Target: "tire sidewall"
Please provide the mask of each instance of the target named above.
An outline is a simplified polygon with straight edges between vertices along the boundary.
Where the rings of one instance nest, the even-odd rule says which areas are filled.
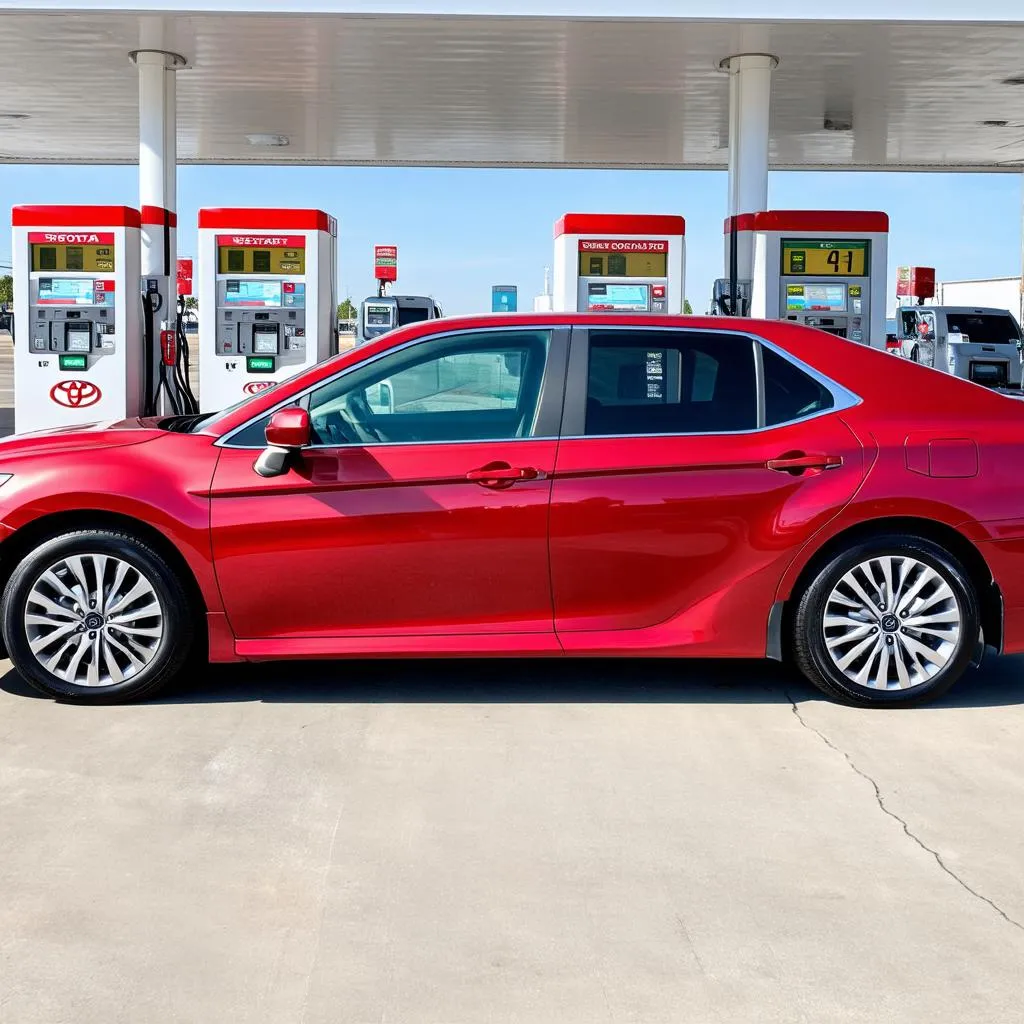
[[[129,537],[101,531],[83,531],[59,536],[43,542],[24,558],[10,578],[3,594],[2,632],[9,656],[20,674],[37,689],[59,699],[92,703],[114,703],[130,700],[154,689],[174,671],[191,646],[191,630],[182,589],[171,571],[155,552]],[[141,573],[154,588],[163,615],[164,631],[154,657],[140,673],[121,683],[102,687],[90,687],[71,684],[48,672],[31,651],[24,622],[25,608],[30,591],[42,573],[62,559],[75,554],[103,554],[121,559]]]
[[[860,544],[837,556],[821,573],[808,593],[808,606],[804,620],[808,627],[807,650],[814,667],[838,693],[851,702],[869,706],[912,705],[927,702],[948,690],[961,676],[972,660],[980,629],[980,614],[976,597],[968,576],[958,561],[932,542],[908,539],[904,541],[877,541]],[[831,658],[825,643],[823,619],[827,600],[839,580],[855,566],[869,559],[887,556],[914,558],[938,572],[952,590],[961,616],[961,631],[958,650],[942,669],[926,683],[909,690],[876,690],[858,686],[846,677]]]

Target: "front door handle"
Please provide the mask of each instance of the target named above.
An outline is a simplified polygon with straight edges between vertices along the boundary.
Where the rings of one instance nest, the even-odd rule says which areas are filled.
[[[466,479],[488,487],[505,487],[510,486],[517,481],[538,479],[541,475],[537,469],[530,467],[513,467],[503,462],[496,462],[467,472]]]
[[[796,476],[809,469],[825,469],[836,468],[844,464],[841,456],[817,454],[809,454],[801,452],[789,452],[775,459],[771,459],[766,462],[766,468],[779,472],[785,472]]]

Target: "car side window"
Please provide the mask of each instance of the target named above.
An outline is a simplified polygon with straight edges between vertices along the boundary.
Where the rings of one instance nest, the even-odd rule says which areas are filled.
[[[325,445],[399,443],[430,443],[521,438],[533,436],[550,339],[549,331],[482,332],[429,340],[388,355],[338,377],[311,393],[309,404],[314,444]]]
[[[625,330],[590,330],[585,431],[586,435],[626,435],[691,433],[720,433],[755,429],[758,425],[754,340],[744,336],[712,332]]]
[[[834,398],[830,391],[808,374],[772,349],[762,346],[765,398],[765,422],[767,426],[793,421],[833,408]]]

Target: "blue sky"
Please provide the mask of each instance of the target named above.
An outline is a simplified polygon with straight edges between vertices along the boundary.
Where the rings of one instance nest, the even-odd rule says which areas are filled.
[[[179,255],[196,255],[196,212],[200,206],[307,206],[324,208],[339,219],[339,294],[358,300],[373,292],[372,248],[375,243],[399,245],[399,292],[434,294],[449,314],[489,310],[491,284],[518,284],[521,308],[532,308],[532,297],[541,290],[544,267],[552,261],[552,223],[566,211],[681,213],[687,220],[687,294],[698,313],[706,308],[713,278],[722,275],[722,227],[726,206],[725,172],[592,171],[299,167],[184,167],[180,168],[178,185]],[[1021,175],[991,175],[773,172],[770,184],[771,208],[878,209],[890,214],[889,291],[892,296],[896,266],[905,263],[935,266],[940,280],[1019,275],[1021,263]],[[73,167],[0,165],[0,204],[137,203],[136,167]],[[10,235],[0,232],[0,263],[10,263]]]

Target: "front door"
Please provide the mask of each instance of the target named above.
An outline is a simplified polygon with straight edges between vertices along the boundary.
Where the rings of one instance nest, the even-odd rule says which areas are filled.
[[[304,397],[314,429],[314,444],[295,457],[287,474],[264,480],[252,470],[256,448],[225,447],[214,477],[212,507],[213,554],[227,615],[237,638],[283,642],[287,646],[254,650],[328,654],[353,649],[329,638],[445,636],[451,634],[535,634],[540,648],[554,647],[547,545],[547,519],[567,344],[562,332],[525,330],[483,331],[437,336],[410,344],[339,375]],[[259,445],[264,421],[234,439],[235,444]],[[322,641],[303,648],[302,639]]]
[[[800,546],[848,503],[865,473],[862,446],[840,417],[846,392],[834,391],[780,353],[743,334],[726,332],[607,329],[573,333],[565,427],[557,458],[551,510],[551,552],[556,631],[565,650],[764,656],[768,617],[779,580]]]

